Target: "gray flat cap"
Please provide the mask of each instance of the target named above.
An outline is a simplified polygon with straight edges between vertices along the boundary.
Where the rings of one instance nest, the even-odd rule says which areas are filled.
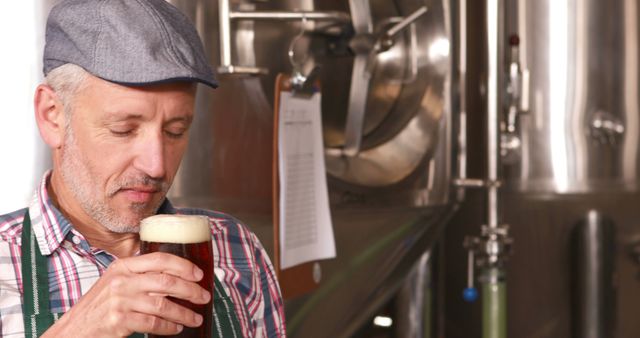
[[[189,81],[200,82],[215,88],[218,84],[206,57],[202,43],[191,21],[175,7],[163,0],[65,0],[54,7],[50,12],[46,28],[46,42],[43,61],[43,69],[45,76],[53,69],[67,63],[78,65],[97,77],[113,82],[128,85],[144,85],[177,81]]]

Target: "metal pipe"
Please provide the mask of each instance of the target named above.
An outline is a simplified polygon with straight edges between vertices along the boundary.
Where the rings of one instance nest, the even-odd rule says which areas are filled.
[[[487,104],[487,181],[497,181],[499,172],[499,158],[500,154],[499,143],[499,114],[500,92],[499,80],[501,67],[500,38],[501,18],[500,12],[501,6],[501,0],[486,0],[487,58]],[[498,187],[488,186],[487,203],[488,227],[493,228],[497,228],[499,224],[498,215]]]
[[[351,22],[351,18],[348,13],[336,11],[298,11],[294,12],[286,11],[253,11],[249,12],[241,11],[231,11],[229,14],[229,18],[233,20],[280,20],[299,21],[303,19],[319,21],[332,21],[342,23],[347,23]],[[220,3],[228,3],[228,0],[221,0]]]
[[[499,238],[500,229],[499,210],[499,184],[487,186],[487,238],[485,249],[489,260],[488,265],[484,270],[483,293],[483,338],[506,338],[507,325],[506,310],[506,283],[503,277],[504,271],[502,266],[501,257],[505,255],[503,242],[504,238]],[[502,46],[503,14],[504,2],[500,0],[486,0],[487,68],[486,98],[487,102],[487,182],[498,182],[499,178],[500,152],[500,108],[502,87],[501,82],[501,72],[503,63]]]
[[[476,179],[454,179],[453,184],[458,187],[467,188],[482,188],[486,187],[486,185],[484,180]]]
[[[477,179],[463,178],[465,179],[458,178],[454,178],[453,181],[453,185],[457,187],[466,188],[484,188],[492,186],[499,187],[501,183],[498,181],[489,181],[481,179]]]
[[[615,264],[615,225],[596,210],[590,210],[582,221],[575,226],[572,235],[572,269],[572,284],[574,288],[572,296],[573,338],[589,338],[610,337],[614,336],[615,326],[615,288],[614,284]]]
[[[414,22],[421,16],[426,13],[428,9],[426,6],[423,6],[417,10],[389,29],[385,34],[389,37],[393,37],[408,26]]]
[[[466,19],[467,13],[466,4],[466,0],[459,0],[459,7],[458,30],[459,41],[458,46],[458,67],[459,79],[458,83],[459,97],[459,119],[458,142],[459,151],[458,154],[458,173],[457,177],[462,181],[467,180],[467,118],[466,95],[466,88],[467,48]]]
[[[231,32],[230,15],[229,0],[218,0],[219,14],[219,20],[220,42],[220,64],[222,68],[227,68],[232,66],[231,59]]]

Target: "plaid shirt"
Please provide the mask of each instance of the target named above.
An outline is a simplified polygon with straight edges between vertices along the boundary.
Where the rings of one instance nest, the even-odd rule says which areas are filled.
[[[166,200],[158,213],[201,214],[211,219],[215,273],[235,306],[235,312],[240,322],[245,337],[285,337],[283,304],[278,284],[269,258],[255,235],[236,220],[225,214],[197,209],[176,209]],[[43,177],[40,187],[35,193],[29,208],[33,231],[42,254],[48,257],[50,300],[50,310],[55,313],[67,312],[92,286],[116,258],[107,252],[92,247],[51,202],[46,187],[50,172]],[[22,310],[21,237],[25,208],[0,217],[0,338],[24,337],[24,330]]]

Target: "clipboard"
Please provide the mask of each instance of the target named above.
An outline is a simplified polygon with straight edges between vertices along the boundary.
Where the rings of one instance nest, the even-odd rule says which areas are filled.
[[[272,161],[273,167],[273,173],[272,177],[273,187],[273,225],[274,247],[274,265],[279,282],[283,298],[289,299],[303,295],[317,289],[319,285],[319,276],[314,277],[314,267],[319,268],[318,261],[313,261],[294,266],[286,269],[281,269],[281,251],[280,228],[280,195],[279,164],[279,127],[280,93],[284,91],[294,91],[291,82],[291,76],[287,74],[279,73],[276,78],[274,98],[274,106],[273,157]],[[320,86],[317,80],[311,89],[315,90],[319,90]],[[299,95],[305,95],[303,92]]]

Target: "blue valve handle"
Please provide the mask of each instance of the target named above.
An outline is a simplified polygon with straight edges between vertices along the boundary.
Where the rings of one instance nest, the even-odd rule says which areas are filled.
[[[474,252],[471,248],[468,251],[467,274],[467,287],[463,291],[463,299],[466,301],[471,303],[476,301],[478,297],[478,293],[477,289],[473,286],[474,284]]]
[[[463,292],[463,299],[466,301],[471,303],[476,301],[478,297],[478,292],[476,288],[472,287],[467,287],[469,288],[465,288]]]

